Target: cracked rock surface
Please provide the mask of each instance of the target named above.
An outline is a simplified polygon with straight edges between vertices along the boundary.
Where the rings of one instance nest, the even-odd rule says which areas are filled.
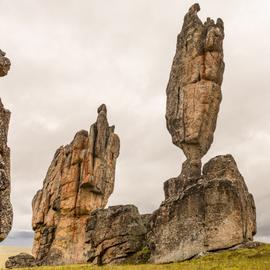
[[[166,92],[167,96],[166,117],[167,127],[172,137],[172,142],[183,150],[188,162],[193,169],[193,173],[200,175],[201,163],[201,158],[205,155],[213,141],[213,136],[216,126],[217,117],[221,100],[221,87],[224,69],[223,52],[224,27],[221,18],[215,22],[209,18],[204,24],[196,14],[200,9],[199,4],[194,4],[185,16],[182,29],[177,39],[177,47],[171,70],[170,76]]]

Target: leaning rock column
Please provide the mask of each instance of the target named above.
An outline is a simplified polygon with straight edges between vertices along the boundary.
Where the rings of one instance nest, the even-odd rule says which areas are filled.
[[[8,133],[10,117],[10,111],[6,110],[3,105],[0,98],[0,242],[4,240],[7,236],[10,230],[11,230],[13,217],[12,206],[10,200],[10,150],[7,144]],[[7,75],[10,68],[10,63],[9,59],[5,57],[5,53],[0,50],[0,77]]]
[[[88,245],[85,242],[87,221],[91,212],[98,208],[104,208],[114,188],[115,172],[116,160],[119,154],[120,142],[119,138],[114,132],[114,126],[109,126],[107,119],[107,110],[105,105],[101,105],[98,109],[98,115],[96,123],[91,125],[89,133],[84,130],[77,132],[72,142],[65,146],[61,146],[56,152],[43,183],[43,188],[37,192],[32,202],[33,210],[33,216],[32,223],[35,234],[33,250],[33,254],[36,258],[37,264],[44,265],[56,265],[61,264],[84,263],[87,261],[87,257],[86,250]]]

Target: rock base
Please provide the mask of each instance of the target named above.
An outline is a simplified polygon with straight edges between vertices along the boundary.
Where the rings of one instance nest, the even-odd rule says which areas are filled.
[[[248,191],[243,178],[239,172],[236,163],[231,155],[214,157],[204,166],[201,178],[197,179],[197,184],[190,180],[191,185],[187,186],[183,191],[172,193],[171,185],[176,186],[177,182],[176,179],[169,180],[165,185],[166,199],[161,205],[158,210],[154,212],[150,224],[151,226],[148,235],[148,239],[151,250],[151,257],[150,261],[154,263],[166,263],[180,261],[188,259],[202,252],[211,251],[229,248],[251,240],[256,232],[256,220],[255,207],[252,195]],[[180,176],[178,186],[180,186],[182,180]]]

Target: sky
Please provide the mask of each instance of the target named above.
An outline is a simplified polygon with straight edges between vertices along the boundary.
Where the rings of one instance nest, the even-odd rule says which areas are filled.
[[[149,213],[158,208],[164,198],[163,182],[172,177],[179,175],[184,157],[182,151],[171,143],[171,137],[166,128],[165,116],[166,88],[176,44],[176,38],[181,29],[184,15],[194,2],[181,0],[106,0],[1,0],[0,5],[0,26],[1,38],[0,49],[6,52],[12,63],[10,73],[0,80],[0,96],[4,104],[12,113],[9,135],[9,144],[11,148],[12,176],[12,202],[14,209],[13,231],[1,245],[31,245],[31,201],[36,191],[40,189],[50,163],[57,148],[70,142],[77,131],[88,128],[96,119],[96,109],[102,103],[107,104],[109,123],[114,124],[121,141],[121,149],[116,168],[115,189],[107,205],[126,204],[135,204],[142,213]],[[269,213],[270,197],[270,109],[269,105],[270,65],[270,1],[264,0],[258,2],[251,0],[201,0],[199,17],[204,21],[207,17],[222,18],[225,24],[224,59],[226,65],[222,90],[223,96],[214,141],[203,162],[217,155],[229,153],[233,155],[250,191],[254,196],[257,208],[258,235],[256,239],[270,242],[270,217]]]

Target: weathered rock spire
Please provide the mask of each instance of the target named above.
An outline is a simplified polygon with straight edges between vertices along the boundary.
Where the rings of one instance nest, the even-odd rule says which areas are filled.
[[[7,144],[8,133],[10,118],[10,111],[6,110],[3,105],[0,98],[0,242],[6,238],[8,234],[11,229],[12,225],[13,214],[10,199],[10,150]],[[10,68],[10,60],[6,57],[4,52],[0,50],[0,77],[7,75]]]
[[[256,230],[256,211],[253,196],[249,193],[244,180],[238,169],[235,161],[231,155],[217,156],[205,164],[201,174],[201,158],[205,155],[212,143],[221,99],[221,87],[224,68],[222,43],[224,36],[224,28],[222,20],[218,19],[216,23],[210,18],[203,24],[196,14],[200,9],[199,5],[195,3],[189,10],[184,19],[182,30],[178,36],[176,53],[173,63],[167,90],[167,109],[166,114],[167,126],[172,138],[173,143],[182,149],[187,159],[183,164],[181,176],[167,180],[164,184],[165,199],[160,206],[153,214],[150,222],[151,226],[148,235],[148,243],[151,249],[151,261],[157,263],[175,262],[190,258],[202,252],[224,249],[252,240]]]
[[[188,161],[184,165],[192,176],[196,175],[199,176],[201,172],[201,158],[205,155],[213,141],[213,136],[216,126],[217,117],[221,100],[221,86],[223,78],[224,67],[223,56],[223,50],[224,28],[222,20],[218,19],[216,23],[210,18],[203,24],[197,15],[200,8],[199,4],[194,4],[189,10],[185,17],[181,33],[178,35],[176,52],[172,66],[170,77],[166,91],[167,95],[167,106],[166,113],[167,127],[172,137],[173,143],[182,149]]]
[[[77,132],[72,142],[65,146],[61,146],[56,152],[49,168],[41,190],[38,191],[33,200],[33,218],[32,222],[35,235],[33,250],[33,254],[36,258],[37,263],[42,264],[58,264],[81,263],[87,261],[85,250],[85,231],[86,225],[90,212],[98,208],[104,208],[114,188],[115,170],[116,160],[119,154],[120,143],[119,138],[114,132],[114,126],[109,126],[107,119],[107,110],[104,104],[98,108],[98,114],[97,121],[90,128],[90,132],[83,130]]]

